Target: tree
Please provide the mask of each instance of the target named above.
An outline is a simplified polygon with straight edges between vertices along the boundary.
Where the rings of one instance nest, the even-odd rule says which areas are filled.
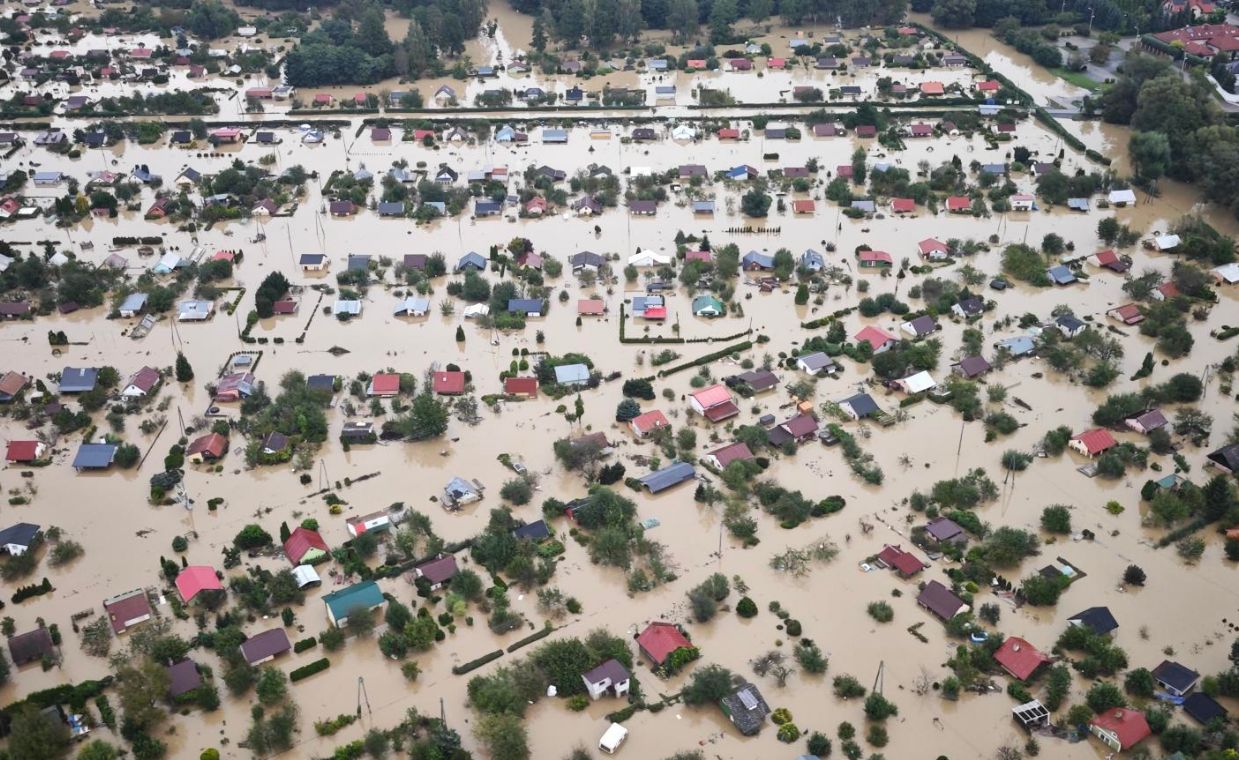
[[[1127,673],[1124,682],[1124,690],[1128,693],[1138,697],[1149,698],[1154,696],[1156,685],[1153,675],[1147,668],[1138,668]]]
[[[527,504],[532,496],[532,487],[528,480],[524,478],[514,478],[504,483],[500,492],[501,497],[515,505],[520,505]]]
[[[1124,572],[1123,579],[1125,584],[1137,586],[1143,586],[1147,577],[1145,571],[1137,565],[1132,564],[1127,567]]]
[[[936,0],[931,10],[931,14],[935,23],[945,28],[962,29],[972,27],[977,5],[976,0]]]
[[[626,398],[617,405],[615,417],[618,422],[627,422],[640,415],[640,408],[636,401]]]
[[[26,760],[54,760],[63,756],[68,749],[70,743],[69,728],[61,722],[54,720],[30,704],[21,708],[13,715],[7,748],[11,757]]]
[[[492,760],[528,760],[530,754],[526,729],[523,721],[515,715],[501,713],[483,715],[476,725],[475,732],[477,738],[487,750]]]
[[[260,526],[256,524],[248,524],[233,538],[233,545],[240,549],[252,549],[267,546],[273,543],[272,537]]]
[[[1099,681],[1092,686],[1086,696],[1086,702],[1089,708],[1096,714],[1100,714],[1112,708],[1126,706],[1126,701],[1118,687],[1109,682]]]
[[[1045,508],[1041,516],[1041,523],[1042,529],[1050,533],[1071,534],[1071,520],[1070,509],[1064,505],[1053,505]]]
[[[124,712],[125,721],[145,731],[150,731],[167,716],[161,706],[167,694],[169,683],[169,677],[164,665],[144,658],[139,662],[120,669],[117,674],[118,685],[121,706]]]
[[[282,670],[272,667],[265,667],[260,670],[256,685],[256,693],[260,702],[264,705],[270,706],[281,702],[287,694],[287,678]]]
[[[736,606],[736,613],[742,617],[747,618],[752,618],[758,614],[758,609],[756,603],[750,598],[746,596],[740,599]]]
[[[666,26],[673,32],[677,39],[683,40],[688,39],[695,35],[700,27],[700,17],[696,0],[670,0],[667,13]]]
[[[762,218],[766,217],[772,201],[770,197],[763,192],[757,189],[753,189],[743,195],[741,201],[741,210],[747,216],[757,218]]]
[[[1121,224],[1115,217],[1105,217],[1097,224],[1097,232],[1100,239],[1108,245],[1112,245],[1119,237],[1121,232]]]
[[[447,407],[431,394],[427,389],[413,399],[409,412],[395,421],[393,425],[394,429],[406,438],[415,441],[425,440],[440,436],[447,430],[449,415]]]
[[[1129,145],[1129,154],[1138,177],[1148,180],[1155,181],[1166,173],[1169,168],[1171,159],[1170,143],[1165,133],[1157,131],[1145,132],[1136,131],[1132,133]]]
[[[177,381],[182,383],[191,381],[194,376],[192,368],[183,353],[178,352],[175,364],[175,376]]]
[[[119,756],[117,749],[112,745],[102,740],[96,739],[84,746],[77,756],[77,760],[116,760]]]
[[[731,671],[720,665],[708,665],[695,670],[690,681],[685,687],[682,693],[684,704],[695,705],[715,704],[724,697],[732,693],[734,676]]]
[[[896,716],[898,712],[897,706],[888,700],[882,695],[874,692],[867,697],[864,704],[864,710],[866,717],[873,721],[882,721],[890,717]]]

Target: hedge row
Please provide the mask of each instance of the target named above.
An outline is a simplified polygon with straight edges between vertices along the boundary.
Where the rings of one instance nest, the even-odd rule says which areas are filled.
[[[29,598],[46,594],[54,590],[52,585],[49,580],[45,577],[40,584],[33,584],[19,587],[11,597],[12,603],[19,603]]]
[[[453,666],[452,671],[454,675],[463,675],[503,656],[503,650],[495,650],[484,656],[457,666]]]
[[[857,307],[849,307],[833,312],[832,314],[813,320],[807,322],[801,323],[801,327],[805,329],[816,329],[827,325],[855,311]]]
[[[548,636],[554,629],[551,625],[547,624],[539,631],[515,642],[507,647],[506,652],[511,653],[525,646]]]
[[[294,645],[293,649],[295,653],[300,653],[317,646],[318,640],[314,637],[310,637],[297,641]]]
[[[296,682],[322,671],[326,669],[330,666],[330,661],[326,658],[322,658],[294,670],[289,675],[290,682]]]
[[[703,365],[750,348],[754,345],[752,341],[747,340],[713,353],[703,356],[695,360],[678,365],[658,372],[657,377],[663,378],[687,369]]]
[[[12,715],[24,706],[28,705],[40,710],[55,705],[66,704],[76,710],[80,710],[88,700],[98,696],[113,683],[113,676],[108,676],[100,680],[89,680],[76,684],[64,684],[44,690],[33,692],[24,699],[10,704],[0,710],[5,715]]]

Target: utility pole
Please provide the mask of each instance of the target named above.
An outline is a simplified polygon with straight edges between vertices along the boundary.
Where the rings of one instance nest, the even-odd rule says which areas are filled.
[[[372,710],[368,698],[368,694],[365,687],[363,676],[358,676],[358,690],[356,714],[359,718],[362,713],[362,705],[364,701],[367,714],[372,716]]]
[[[884,660],[880,662],[871,691],[880,695],[882,694],[884,687]]]

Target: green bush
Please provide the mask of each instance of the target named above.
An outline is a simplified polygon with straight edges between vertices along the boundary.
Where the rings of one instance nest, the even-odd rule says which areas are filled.
[[[289,675],[289,680],[294,683],[324,670],[330,666],[330,661],[326,658],[322,658],[294,670]]]
[[[316,638],[312,637],[309,637],[295,642],[293,649],[295,653],[300,653],[317,646],[318,642]]]
[[[758,614],[758,608],[754,601],[750,598],[746,596],[741,598],[737,604],[736,609],[737,614],[744,618],[752,618]]]
[[[463,675],[500,657],[504,654],[503,650],[494,650],[486,655],[471,661],[453,667],[452,671],[454,675]]]

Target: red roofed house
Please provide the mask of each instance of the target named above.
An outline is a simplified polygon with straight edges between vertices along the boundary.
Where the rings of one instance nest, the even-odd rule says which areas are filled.
[[[228,451],[228,439],[224,436],[217,433],[211,433],[199,437],[190,443],[186,450],[186,455],[190,462],[197,463],[218,460]]]
[[[1081,454],[1091,458],[1095,457],[1114,447],[1117,443],[1110,431],[1103,428],[1096,428],[1084,432],[1072,438],[1068,444],[1069,448]]]
[[[731,462],[743,460],[747,461],[755,458],[751,450],[745,442],[736,442],[707,453],[704,458],[717,469],[724,470]]]
[[[1134,325],[1143,321],[1144,317],[1138,305],[1133,303],[1129,303],[1109,310],[1106,315],[1121,322],[1126,325]]]
[[[661,621],[656,621],[649,624],[643,632],[637,636],[637,642],[640,652],[653,663],[657,666],[662,666],[673,652],[682,648],[692,648],[692,644],[676,625]]]
[[[740,138],[740,130],[736,128],[721,128],[716,134],[719,140],[735,140]]]
[[[915,200],[908,198],[892,198],[890,204],[892,213],[912,213],[915,209]]]
[[[854,130],[856,137],[863,138],[876,138],[877,134],[877,127],[874,125],[857,125]]]
[[[107,599],[103,600],[103,606],[114,632],[118,635],[133,627],[149,620],[152,616],[152,610],[144,590],[138,589]]]
[[[1127,272],[1130,268],[1130,264],[1119,257],[1119,255],[1112,249],[1106,249],[1096,254],[1093,258],[1097,266],[1109,269],[1120,274]]]
[[[1181,292],[1173,282],[1168,281],[1155,288],[1151,295],[1156,300],[1165,300],[1174,298],[1180,296]]]
[[[582,299],[578,301],[578,314],[584,316],[602,316],[605,312],[605,302],[600,299]]]
[[[858,343],[863,342],[869,343],[873,349],[873,353],[877,354],[888,349],[897,343],[897,339],[882,329],[873,325],[865,327],[854,336],[854,340]]]
[[[868,250],[859,252],[859,266],[862,268],[884,268],[892,266],[893,262],[890,254],[884,251]]]
[[[941,260],[949,257],[949,247],[941,241],[934,238],[929,238],[918,242],[918,248],[919,252],[922,257],[928,260]]]
[[[693,251],[687,251],[685,255],[685,263],[696,261],[700,261],[706,263],[712,263],[713,260],[711,251],[705,250],[695,250]]]
[[[511,396],[517,396],[525,398],[533,398],[537,396],[538,390],[538,382],[536,377],[508,377],[504,383],[504,394]]]
[[[928,81],[920,84],[920,91],[922,95],[929,96],[939,96],[944,94],[944,86],[941,82],[933,81]]]
[[[464,372],[457,370],[455,371],[442,371],[434,372],[432,376],[432,386],[433,392],[439,395],[462,395],[465,390],[466,380]]]
[[[793,201],[792,205],[794,214],[813,214],[815,211],[815,202],[811,199],[799,199]]]
[[[895,569],[901,577],[908,578],[922,571],[925,565],[911,553],[903,551],[899,546],[885,545],[881,552],[877,554],[877,559],[880,564]]]
[[[708,67],[708,63],[707,59],[686,59],[686,68],[690,70],[704,70]]]
[[[329,105],[333,102],[333,98],[330,94],[324,93],[320,93],[315,95],[313,102],[316,105]]]
[[[971,199],[966,196],[949,196],[946,201],[946,208],[949,213],[967,213],[971,208]]]
[[[722,384],[717,384],[691,394],[689,398],[691,408],[712,422],[718,422],[738,414],[739,410],[726,386]]]
[[[629,423],[631,429],[638,438],[643,438],[656,431],[669,426],[669,423],[661,411],[655,410],[640,415],[632,419]]]
[[[778,70],[786,69],[786,59],[779,57],[772,57],[767,59],[767,68]]]
[[[329,548],[319,532],[298,525],[290,534],[289,538],[282,544],[286,556],[292,564],[297,565],[305,563],[311,564],[328,556]]]
[[[1151,735],[1151,730],[1143,713],[1134,709],[1122,707],[1115,707],[1104,712],[1093,719],[1090,723],[1090,731],[1110,748],[1117,752],[1133,747]]]
[[[647,320],[665,320],[667,316],[667,309],[663,306],[650,306],[645,308],[642,314],[642,317]]]
[[[189,603],[201,591],[223,590],[223,585],[217,577],[214,569],[208,566],[190,566],[183,569],[177,576],[175,581],[179,594],[184,602]]]
[[[978,91],[985,92],[997,92],[1000,88],[1000,83],[995,80],[987,80],[982,82],[977,83],[976,87]]]
[[[933,132],[933,128],[931,125],[924,123],[916,123],[910,125],[908,129],[910,137],[926,137],[931,136]]]
[[[366,394],[373,397],[388,397],[398,395],[400,379],[399,375],[395,373],[377,373],[372,377]]]
[[[23,441],[8,441],[5,460],[11,463],[29,463],[38,460],[43,454],[46,448],[45,444],[36,440],[27,440]]]
[[[1009,674],[1020,681],[1026,681],[1031,678],[1038,668],[1051,661],[1052,658],[1038,650],[1027,641],[1019,637],[1008,637],[993,655],[994,660]]]
[[[216,144],[235,143],[240,142],[242,134],[240,129],[228,127],[214,130],[210,134],[211,141]]]

